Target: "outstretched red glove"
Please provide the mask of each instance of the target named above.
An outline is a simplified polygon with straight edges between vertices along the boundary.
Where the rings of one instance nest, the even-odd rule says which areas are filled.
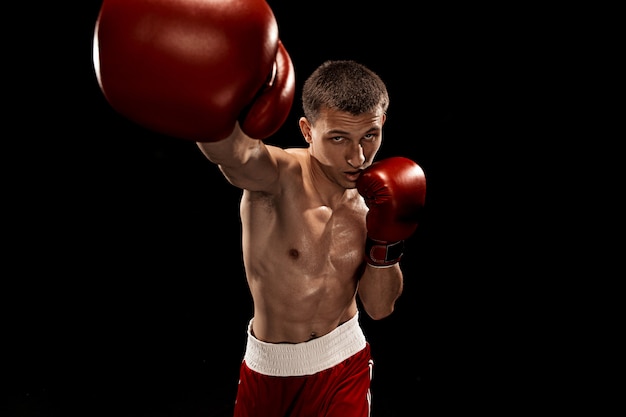
[[[103,0],[95,28],[93,48],[94,67],[99,84],[106,98],[114,109],[127,118],[154,131],[179,138],[201,142],[215,142],[229,136],[238,120],[244,132],[253,138],[264,139],[276,132],[285,121],[293,104],[295,80],[293,64],[278,35],[278,29],[274,14],[265,0],[232,0],[210,1],[186,0]]]

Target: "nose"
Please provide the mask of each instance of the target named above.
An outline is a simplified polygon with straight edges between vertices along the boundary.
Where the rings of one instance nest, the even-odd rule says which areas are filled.
[[[364,163],[366,159],[361,144],[356,144],[355,146],[351,147],[350,152],[347,159],[348,164],[354,168],[361,168]]]

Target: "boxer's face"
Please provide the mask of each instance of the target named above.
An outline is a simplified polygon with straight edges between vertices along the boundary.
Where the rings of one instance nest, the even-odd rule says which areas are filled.
[[[302,132],[309,145],[310,154],[319,162],[326,176],[332,181],[345,188],[354,188],[360,171],[371,164],[381,145],[382,139],[382,129],[387,115],[380,109],[374,113],[366,113],[359,115],[353,115],[349,113],[330,109],[323,109],[314,125],[310,124],[305,118],[301,119],[300,124]]]

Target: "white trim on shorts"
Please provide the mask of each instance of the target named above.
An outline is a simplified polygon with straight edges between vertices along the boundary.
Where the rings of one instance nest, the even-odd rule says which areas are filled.
[[[274,376],[296,376],[311,375],[330,368],[366,348],[366,339],[358,321],[358,310],[355,316],[326,335],[305,342],[292,344],[286,343],[269,343],[261,341],[254,337],[251,332],[253,317],[249,322],[247,332],[248,336],[244,360],[247,366],[252,370],[265,375]]]

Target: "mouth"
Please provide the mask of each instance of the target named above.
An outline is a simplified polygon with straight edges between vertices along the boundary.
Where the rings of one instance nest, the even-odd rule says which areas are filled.
[[[351,171],[349,172],[345,172],[345,175],[348,180],[352,182],[356,182],[359,177],[361,173],[361,171]]]

